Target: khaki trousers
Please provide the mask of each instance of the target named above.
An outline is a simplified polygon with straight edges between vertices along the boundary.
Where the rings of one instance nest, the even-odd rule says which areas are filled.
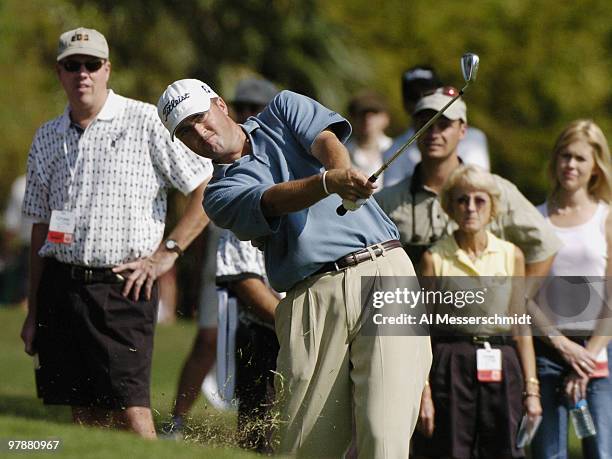
[[[356,426],[358,455],[364,458],[408,458],[410,438],[417,421],[421,395],[431,364],[431,349],[429,336],[365,336],[358,331],[362,309],[360,301],[361,276],[415,276],[414,268],[403,250],[393,249],[382,256],[342,271],[311,277],[296,285],[279,305],[276,312],[276,329],[280,345],[275,383],[278,402],[279,421],[277,454],[294,454],[300,457],[338,458],[344,455],[351,441],[353,418]]]

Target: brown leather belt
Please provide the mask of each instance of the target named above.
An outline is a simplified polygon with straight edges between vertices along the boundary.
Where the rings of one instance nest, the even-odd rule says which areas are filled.
[[[391,240],[370,246],[368,248],[353,252],[333,262],[326,263],[312,275],[319,275],[329,272],[338,271],[346,268],[355,266],[363,262],[374,259],[380,256],[385,252],[402,246],[399,240]]]

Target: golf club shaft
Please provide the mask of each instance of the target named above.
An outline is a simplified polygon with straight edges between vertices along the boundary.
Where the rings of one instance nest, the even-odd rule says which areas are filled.
[[[431,118],[416,132],[408,140],[399,150],[376,171],[369,179],[370,182],[375,182],[382,173],[411,145],[438,119],[442,116],[445,111],[460,97],[461,97],[468,85],[467,85],[455,96],[441,109]]]
[[[442,116],[446,109],[448,109],[458,98],[462,96],[465,90],[469,86],[468,82],[448,103],[433,116],[416,132],[409,138],[407,142],[400,147],[397,152],[376,171],[373,175],[369,177],[368,181],[372,183],[376,182],[379,176],[411,145],[439,118]],[[347,210],[341,204],[336,211],[338,215],[342,216],[346,214]]]

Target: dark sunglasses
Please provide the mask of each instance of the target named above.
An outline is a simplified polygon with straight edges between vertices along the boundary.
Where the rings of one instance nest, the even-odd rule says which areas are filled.
[[[476,208],[479,209],[483,208],[488,202],[488,199],[480,196],[471,197],[467,195],[463,195],[455,199],[456,203],[461,206],[468,207],[472,198]]]
[[[66,71],[72,73],[79,72],[83,64],[86,70],[93,73],[97,71],[101,68],[105,61],[99,59],[85,62],[81,62],[74,60],[65,60],[60,63]]]

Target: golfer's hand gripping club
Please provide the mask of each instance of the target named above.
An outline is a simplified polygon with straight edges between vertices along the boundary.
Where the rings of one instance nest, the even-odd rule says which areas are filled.
[[[341,216],[345,215],[349,211],[355,211],[359,209],[368,199],[357,199],[356,201],[352,201],[348,199],[343,199],[341,204],[336,210],[337,214]],[[378,177],[375,173],[367,179],[371,183],[375,183]]]
[[[416,132],[410,138],[403,146],[368,179],[373,184],[383,172],[412,144],[439,118],[440,118],[447,109],[460,97],[461,97],[472,81],[476,80],[479,64],[479,56],[473,53],[465,53],[461,59],[461,68],[464,79],[466,83],[464,87],[443,107],[435,114]],[[355,202],[343,200],[343,203],[336,210],[337,214],[341,216],[345,215],[348,210],[357,210],[366,200],[359,200]]]
[[[413,143],[439,118],[441,117],[445,110],[457,100],[463,93],[463,89],[457,93],[444,107],[430,118],[425,125],[422,126],[399,150],[368,179],[370,182],[374,183],[378,178],[389,166],[398,157]],[[341,216],[345,215],[348,210],[356,210],[364,204],[356,205],[357,204],[347,200],[343,200],[343,203],[336,210],[337,214]],[[348,206],[344,204],[349,202]]]

